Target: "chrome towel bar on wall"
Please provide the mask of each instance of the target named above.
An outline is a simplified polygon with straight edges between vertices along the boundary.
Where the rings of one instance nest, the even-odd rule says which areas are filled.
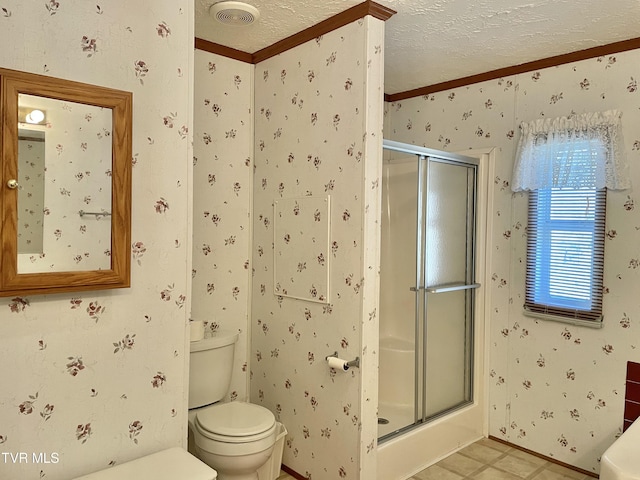
[[[80,210],[78,213],[80,217],[84,217],[86,215],[90,215],[98,217],[101,216],[109,216],[112,214],[109,212],[87,212],[83,210]]]
[[[482,285],[478,283],[474,283],[472,284],[450,284],[428,287],[410,287],[410,290],[414,292],[424,289],[428,293],[441,293],[457,291],[471,289],[477,289]]]

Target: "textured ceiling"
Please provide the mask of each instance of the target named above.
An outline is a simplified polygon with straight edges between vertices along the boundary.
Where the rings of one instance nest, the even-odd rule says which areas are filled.
[[[638,37],[638,20],[640,16],[640,0],[377,0],[381,4],[398,12],[387,21],[385,27],[385,93],[392,94],[544,58]],[[213,20],[208,14],[208,7],[217,0],[195,0],[196,17],[195,32],[197,37],[249,53],[253,53],[362,2],[357,0],[244,0],[258,9],[261,15],[259,21],[250,26],[238,27],[225,26]]]

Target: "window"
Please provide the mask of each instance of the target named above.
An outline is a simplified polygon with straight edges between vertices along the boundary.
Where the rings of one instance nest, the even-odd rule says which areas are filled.
[[[593,326],[601,326],[603,306],[603,280],[606,189],[623,190],[630,186],[619,111],[608,111],[554,118],[544,118],[520,125],[521,132],[512,182],[512,191],[529,191],[527,261],[524,309],[528,314]]]
[[[602,295],[605,225],[606,190],[593,188],[571,189],[548,188],[531,191],[529,195],[529,208],[525,308],[531,314],[547,314],[579,320],[598,321],[602,320]]]

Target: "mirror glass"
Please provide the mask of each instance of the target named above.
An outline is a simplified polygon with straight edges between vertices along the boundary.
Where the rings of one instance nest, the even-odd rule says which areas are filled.
[[[20,93],[18,97],[18,196],[17,204],[18,273],[60,272],[109,269],[111,265],[112,131],[112,110],[108,108]]]

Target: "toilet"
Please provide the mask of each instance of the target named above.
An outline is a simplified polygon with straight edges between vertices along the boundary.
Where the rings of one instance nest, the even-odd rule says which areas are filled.
[[[220,402],[228,392],[231,380],[235,346],[239,334],[227,331],[217,331],[209,337],[191,343],[189,390],[189,450],[205,463],[218,472],[217,480],[276,480],[271,473],[261,474],[273,470],[264,466],[271,460],[278,434],[283,428],[270,410],[258,405],[237,401],[225,403]]]
[[[638,447],[640,444],[640,420],[636,420],[604,453],[601,460],[600,480],[640,480],[640,458],[638,455]]]

